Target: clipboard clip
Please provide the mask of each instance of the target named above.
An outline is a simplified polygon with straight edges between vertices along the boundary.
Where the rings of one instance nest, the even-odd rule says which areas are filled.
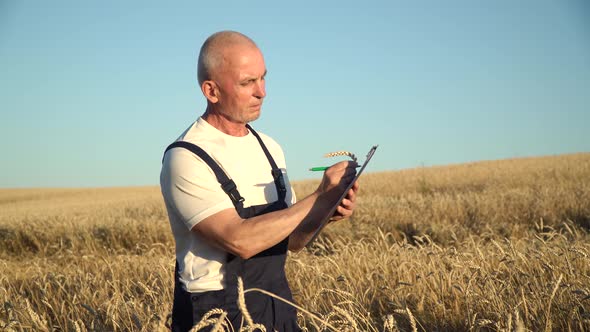
[[[374,145],[370,150],[367,155],[366,158],[367,160],[371,159],[375,152],[378,147],[378,145]]]

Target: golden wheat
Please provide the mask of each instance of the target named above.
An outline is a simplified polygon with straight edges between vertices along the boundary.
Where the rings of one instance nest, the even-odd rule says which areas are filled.
[[[590,330],[590,157],[590,153],[561,156],[494,161],[368,174],[362,175],[358,207],[353,217],[346,221],[334,223],[324,231],[311,248],[289,255],[287,269],[295,300],[300,308],[299,322],[306,331],[420,331],[443,330],[463,331]],[[155,187],[68,189],[0,189],[0,331],[166,331],[172,304],[174,245],[159,189]],[[308,181],[295,184],[299,197],[314,190],[319,181]],[[221,312],[207,325],[221,331],[229,328]],[[257,322],[252,321],[242,328],[253,330]]]

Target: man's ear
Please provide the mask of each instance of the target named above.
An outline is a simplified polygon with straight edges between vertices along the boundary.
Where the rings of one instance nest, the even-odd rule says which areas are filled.
[[[215,82],[210,80],[207,80],[202,83],[201,87],[203,95],[207,98],[208,101],[212,103],[217,103],[219,100],[219,90],[216,83]]]

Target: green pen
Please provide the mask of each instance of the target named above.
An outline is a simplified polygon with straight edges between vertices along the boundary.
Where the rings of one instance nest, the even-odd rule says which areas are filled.
[[[328,166],[324,167],[314,167],[309,169],[309,171],[324,171],[328,169],[330,167]]]
[[[323,171],[327,170],[327,169],[332,166],[326,166],[322,167],[314,167],[309,169],[309,171]],[[357,168],[361,166],[359,165],[355,166],[357,167]]]

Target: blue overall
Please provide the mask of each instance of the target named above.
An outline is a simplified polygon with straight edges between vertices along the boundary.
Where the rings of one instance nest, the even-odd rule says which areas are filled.
[[[228,253],[228,260],[225,266],[225,288],[221,290],[196,293],[187,292],[181,285],[177,261],[175,271],[175,283],[171,330],[174,332],[189,331],[193,325],[199,322],[204,314],[215,307],[226,311],[235,331],[239,331],[243,318],[237,304],[237,277],[241,277],[244,284],[244,289],[255,288],[264,289],[292,302],[293,298],[289,288],[284,269],[288,244],[288,237],[272,247],[248,259],[243,259]],[[287,208],[285,200],[286,194],[286,187],[282,173],[258,134],[251,127],[247,126],[257,139],[269,162],[276,189],[278,194],[278,200],[272,203],[246,207],[242,206],[244,200],[239,193],[235,184],[206,152],[195,145],[187,142],[179,141],[170,145],[166,150],[177,147],[186,148],[200,157],[214,172],[222,188],[228,195],[232,201],[238,214],[244,219]],[[250,292],[245,295],[246,306],[254,322],[265,326],[268,332],[276,331],[285,332],[302,331],[296,322],[297,314],[296,309],[281,301],[258,292]],[[210,331],[211,326],[201,331]]]

